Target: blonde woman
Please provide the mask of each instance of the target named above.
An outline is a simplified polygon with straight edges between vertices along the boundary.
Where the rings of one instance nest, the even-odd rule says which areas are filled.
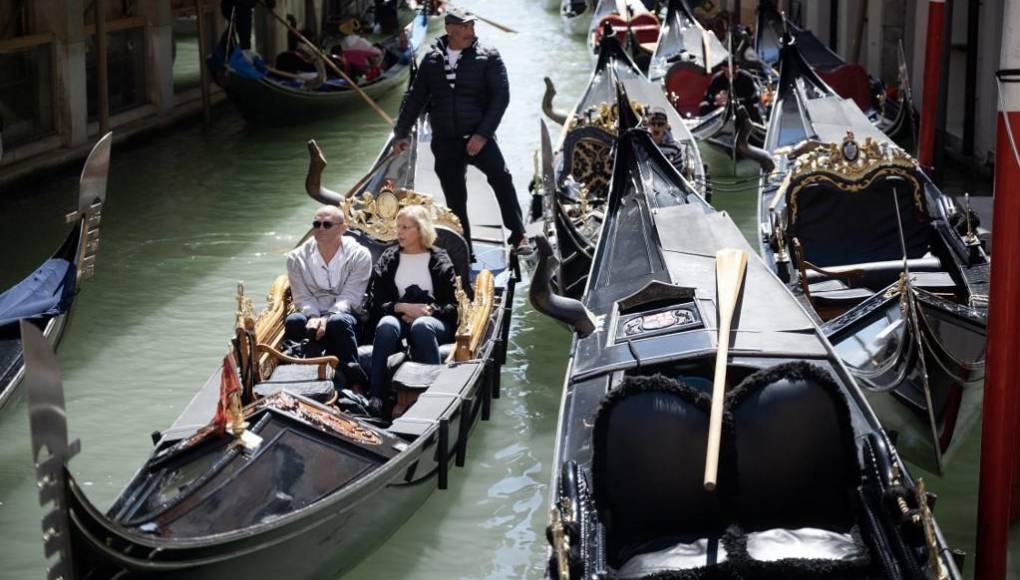
[[[446,251],[434,246],[437,235],[429,212],[419,204],[402,208],[396,217],[398,245],[386,249],[378,259],[373,272],[370,290],[373,319],[377,320],[372,359],[370,398],[372,411],[386,418],[391,407],[391,388],[387,371],[387,359],[401,348],[401,339],[408,339],[412,361],[436,365],[440,362],[439,345],[453,340],[457,319],[457,303],[455,295],[455,267]]]

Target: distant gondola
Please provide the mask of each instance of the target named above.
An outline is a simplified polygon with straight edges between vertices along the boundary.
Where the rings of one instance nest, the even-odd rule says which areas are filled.
[[[597,0],[560,0],[557,4],[559,7],[564,30],[568,35],[577,36],[581,36],[590,31],[590,24],[598,4]]]
[[[551,265],[547,245],[530,291],[536,308],[585,331],[574,333],[557,430],[548,537],[551,555],[547,575],[554,579],[765,578],[833,579],[962,578],[933,517],[922,482],[913,482],[854,381],[810,317],[747,245],[743,235],[726,214],[713,210],[666,161],[645,132],[630,130],[618,142],[609,208],[583,303],[557,301],[545,281]],[[744,287],[726,286],[738,292],[728,358],[722,361],[727,384],[715,491],[706,491],[705,480],[714,363],[719,346],[717,252],[732,247],[748,254]]]
[[[605,34],[608,26],[625,51],[641,70],[646,70],[660,32],[660,24],[658,16],[647,8],[642,0],[597,0],[587,24],[587,41],[590,55],[593,60],[597,60],[601,45],[602,38]]]
[[[759,0],[755,36],[755,48],[760,60],[768,67],[778,67],[784,29],[790,32],[805,60],[814,69],[815,73],[842,97],[852,99],[871,121],[892,139],[905,145],[913,143],[916,130],[915,113],[910,97],[910,89],[903,54],[900,46],[900,79],[895,98],[887,98],[881,81],[870,76],[861,65],[848,63],[823,43],[810,31],[802,29],[786,20],[776,8],[772,0]]]
[[[78,443],[68,448],[55,358],[40,345],[36,352],[26,352],[33,437],[42,501],[50,510],[45,519],[47,553],[61,553],[51,576],[99,579],[150,576],[173,578],[269,577],[274,578],[332,578],[351,569],[394,532],[438,488],[445,488],[451,464],[464,465],[470,431],[480,417],[487,420],[492,398],[498,396],[500,367],[504,360],[516,276],[504,238],[473,241],[478,261],[469,266],[467,246],[454,215],[429,195],[412,190],[418,169],[429,158],[427,136],[419,127],[416,146],[394,158],[384,152],[367,182],[378,188],[345,198],[319,186],[324,162],[313,142],[307,187],[317,201],[339,203],[351,228],[348,233],[376,254],[395,240],[395,214],[406,204],[424,205],[434,216],[440,234],[436,244],[448,250],[466,288],[473,282],[474,299],[461,293],[456,343],[441,346],[447,363],[435,365],[408,362],[399,354],[388,359],[399,406],[406,410],[385,427],[358,414],[358,400],[343,395],[339,401],[330,375],[337,362],[334,357],[303,359],[281,354],[284,318],[292,309],[287,278],[282,275],[272,286],[265,311],[255,318],[249,301],[239,292],[234,349],[171,428],[154,434],[155,449],[105,514],[92,504],[66,464]],[[371,359],[371,346],[358,348],[363,364]],[[52,456],[38,456],[44,446]],[[222,386],[237,383],[236,392]]]
[[[643,114],[650,107],[662,108],[667,114],[675,141],[684,152],[684,175],[701,195],[707,195],[707,179],[699,148],[681,117],[669,104],[659,86],[650,82],[625,53],[616,39],[607,35],[602,39],[598,60],[585,91],[565,121],[555,153],[543,124],[543,147],[541,172],[543,185],[535,194],[541,201],[542,215],[532,216],[543,221],[545,231],[554,242],[561,268],[555,279],[559,293],[576,298],[583,293],[595,247],[608,209],[606,203],[612,171],[612,151],[616,138],[616,118],[619,108],[615,86],[618,81],[623,84],[629,97],[641,107]]]
[[[92,277],[99,240],[99,228],[106,191],[112,135],[110,132],[96,143],[86,161],[80,178],[77,199],[77,211],[66,217],[74,225],[59,249],[37,269],[22,281],[0,294],[0,411],[13,400],[23,379],[25,370],[18,320],[28,320],[42,330],[43,335],[54,348],[58,345],[69,322],[76,295],[83,283]]]
[[[852,100],[840,98],[811,68],[794,43],[782,49],[779,87],[765,146],[773,157],[777,169],[761,179],[759,203],[762,254],[766,262],[815,315],[843,361],[860,382],[887,430],[898,434],[897,446],[907,459],[940,474],[947,455],[957,448],[980,414],[990,262],[976,233],[976,218],[939,191],[910,156],[875,128]]]
[[[214,66],[228,96],[247,121],[258,124],[273,125],[289,125],[327,118],[346,113],[360,106],[362,99],[342,78],[330,77],[314,89],[306,87],[307,81],[266,68],[260,58],[252,62],[235,47],[221,71]],[[418,12],[403,32],[410,46],[399,56],[393,55],[389,66],[373,79],[359,83],[357,87],[374,100],[399,87],[405,87],[419,50],[425,43],[427,26],[431,22],[425,12]],[[399,42],[399,37],[394,37],[390,42]],[[327,67],[324,72],[332,73]]]
[[[734,162],[741,156],[737,142],[737,115],[735,102],[731,97],[724,106],[703,110],[701,105],[715,74],[731,63],[743,67],[745,63],[738,61],[733,63],[734,58],[713,33],[705,30],[695,17],[685,0],[668,0],[667,14],[663,23],[659,40],[649,66],[648,77],[653,82],[661,84],[672,106],[683,116],[695,138],[705,141],[717,148]],[[764,138],[764,126],[759,123],[749,123],[748,144],[760,148]],[[751,104],[759,120],[766,114],[759,101]]]

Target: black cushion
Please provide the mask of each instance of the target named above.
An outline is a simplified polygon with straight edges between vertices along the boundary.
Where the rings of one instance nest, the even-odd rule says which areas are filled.
[[[709,399],[699,390],[658,375],[651,377],[627,378],[621,387],[606,397],[596,416],[594,431],[593,466],[593,487],[598,508],[610,524],[607,533],[610,562],[618,563],[626,547],[666,537],[689,536],[693,539],[710,536],[723,528],[717,495],[704,491],[703,480],[709,418]]]
[[[330,401],[336,393],[333,381],[328,378],[324,380],[318,379],[318,365],[307,365],[291,364],[289,365],[278,365],[268,380],[254,386],[253,391],[257,397],[265,397],[280,391],[285,390],[324,403]]]
[[[455,231],[444,226],[436,226],[437,237],[435,245],[440,248],[444,249],[448,254],[454,266],[455,273],[460,276],[466,291],[470,292],[469,286],[471,282],[470,275],[471,252],[468,244],[464,237]]]
[[[806,261],[820,267],[902,259],[903,254],[896,214],[896,198],[898,202],[908,258],[920,258],[928,252],[931,229],[928,216],[923,205],[918,206],[914,193],[914,184],[901,179],[885,179],[862,192],[848,191],[827,185],[810,185],[797,190],[789,204],[790,233],[800,241]]]
[[[793,529],[807,527],[830,529],[847,529],[853,520],[852,494],[859,483],[859,467],[848,405],[831,376],[822,368],[803,362],[781,364],[752,374],[727,395],[727,407],[733,417],[738,484],[737,494],[730,500],[731,511],[746,532],[778,528]]]

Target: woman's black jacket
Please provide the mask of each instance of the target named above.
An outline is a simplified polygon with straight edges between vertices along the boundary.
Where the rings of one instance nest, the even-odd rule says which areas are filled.
[[[456,274],[454,265],[446,251],[437,247],[431,247],[428,265],[433,291],[432,302],[418,299],[402,299],[398,292],[395,281],[396,272],[400,262],[400,246],[394,245],[383,251],[375,265],[369,288],[369,299],[371,317],[374,325],[385,315],[395,315],[394,306],[397,302],[430,303],[433,309],[432,316],[444,322],[455,330],[458,316],[458,305],[455,293]]]

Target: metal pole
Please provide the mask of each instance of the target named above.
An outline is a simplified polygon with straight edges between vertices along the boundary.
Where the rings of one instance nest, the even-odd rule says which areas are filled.
[[[1020,163],[1017,158],[1016,139],[1020,137],[1020,70],[1020,0],[1004,0],[1000,66],[994,193],[993,260],[989,306],[978,507],[977,550],[975,578],[986,579],[1006,577],[1009,519],[1012,502],[1020,500],[1020,496],[1011,498],[1012,478],[1017,465],[1018,392],[1017,377],[1020,370],[1020,350],[1015,339],[1020,333],[1020,311],[1011,302],[1020,296],[1020,228],[1015,227],[1016,216],[1020,215]]]
[[[210,83],[209,72],[205,60],[207,54],[205,13],[203,7],[203,0],[195,0],[199,54],[199,58],[201,85],[201,91],[203,114],[203,121],[206,128],[211,127],[211,106]],[[225,58],[230,56],[225,54]]]
[[[930,171],[934,162],[934,149],[936,117],[938,102],[938,89],[940,77],[941,48],[943,43],[945,0],[929,0],[928,7],[927,41],[926,48],[920,121],[918,161],[925,170]]]
[[[97,91],[99,103],[99,137],[105,135],[109,130],[109,92],[106,26],[106,0],[95,0],[94,6],[95,16],[95,44],[97,68]]]
[[[974,155],[974,149],[977,95],[976,94],[978,65],[980,2],[972,1],[968,3],[966,71],[964,106],[964,118],[962,151],[964,155],[969,156]]]

